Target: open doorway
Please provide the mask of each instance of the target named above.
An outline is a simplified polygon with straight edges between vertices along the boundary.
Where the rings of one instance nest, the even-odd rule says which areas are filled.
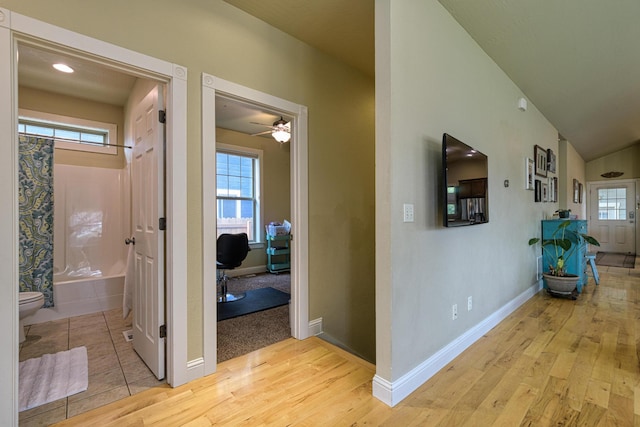
[[[217,111],[216,104],[220,108],[222,104],[234,102],[251,110],[283,117],[290,121],[291,131],[291,142],[289,146],[290,172],[289,180],[290,194],[291,235],[290,250],[290,289],[291,293],[290,316],[291,336],[302,340],[309,336],[308,304],[308,244],[307,153],[307,111],[306,107],[230,82],[204,74],[202,107],[203,129],[203,199],[203,252],[205,260],[216,260],[216,225],[217,199],[215,159],[218,149],[216,138]],[[205,375],[216,371],[217,346],[216,267],[214,262],[205,262],[203,275],[204,333]],[[269,123],[269,118],[244,119],[245,122]],[[260,250],[266,250],[264,242]],[[275,220],[266,217],[265,221]],[[272,144],[279,145],[275,140]]]
[[[0,33],[1,53],[5,58],[0,86],[2,109],[6,114],[0,124],[0,131],[10,153],[17,153],[19,144],[16,130],[18,122],[18,74],[10,70],[18,70],[18,52],[20,44],[42,46],[80,58],[84,58],[124,72],[137,78],[150,79],[166,86],[168,115],[166,158],[166,165],[172,171],[166,189],[167,200],[166,207],[169,219],[166,252],[173,264],[166,274],[167,298],[167,326],[173,333],[167,337],[167,381],[175,387],[187,381],[186,335],[186,289],[173,287],[175,283],[182,283],[178,278],[186,277],[186,240],[181,236],[186,226],[186,165],[180,162],[185,158],[185,145],[175,143],[186,139],[186,70],[177,65],[152,58],[16,14],[11,13],[8,30]],[[16,249],[19,245],[15,214],[18,210],[17,196],[13,190],[18,187],[17,169],[11,156],[6,156],[8,161],[1,169],[3,174],[2,181],[9,184],[0,189],[0,196],[8,202],[2,208],[2,217],[11,225],[2,231],[5,248],[2,253],[14,255],[3,258],[1,267],[7,282],[17,285],[4,287],[1,293],[8,306],[2,310],[4,322],[13,333],[13,349],[18,347],[17,325],[18,293],[18,270]],[[18,376],[16,370],[18,366],[17,351],[10,350],[0,358],[5,364],[11,380],[3,381],[8,390],[3,390],[3,395],[14,397],[1,407],[17,421]]]

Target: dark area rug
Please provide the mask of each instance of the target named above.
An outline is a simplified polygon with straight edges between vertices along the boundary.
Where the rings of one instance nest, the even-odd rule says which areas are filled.
[[[281,306],[240,316],[217,322],[217,359],[218,363],[243,355],[291,337],[291,327],[289,321],[289,303]],[[260,274],[254,274],[229,278],[229,292],[236,294],[252,290],[270,287],[290,295],[291,289],[291,278],[288,272],[277,274],[266,273]]]
[[[257,289],[246,291],[246,296],[240,300],[224,303],[218,303],[217,308],[217,320],[220,321],[229,319],[277,307],[288,304],[290,299],[290,294],[277,290],[271,287]]]
[[[626,268],[634,268],[635,262],[635,254],[614,253],[598,252],[596,255],[596,265],[605,266],[619,267]]]

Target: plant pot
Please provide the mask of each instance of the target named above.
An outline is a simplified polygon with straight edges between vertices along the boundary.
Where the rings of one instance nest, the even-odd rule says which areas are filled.
[[[543,275],[548,290],[553,293],[565,295],[572,295],[574,290],[576,289],[579,276],[575,275],[557,276],[552,275],[545,273]]]
[[[558,211],[559,218],[564,219],[569,219],[570,217],[570,211]]]

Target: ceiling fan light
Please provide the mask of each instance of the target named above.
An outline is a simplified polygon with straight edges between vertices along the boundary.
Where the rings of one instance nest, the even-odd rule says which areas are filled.
[[[281,129],[273,129],[272,134],[273,138],[280,143],[285,143],[289,141],[291,137],[290,133],[285,130]]]

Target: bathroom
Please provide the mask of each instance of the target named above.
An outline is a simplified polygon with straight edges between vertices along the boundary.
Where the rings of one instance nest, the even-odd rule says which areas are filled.
[[[131,181],[129,171],[131,151],[123,147],[125,139],[126,113],[129,107],[129,94],[149,86],[150,82],[117,72],[110,73],[102,67],[92,67],[74,57],[77,69],[90,74],[100,84],[91,87],[78,85],[61,74],[53,85],[43,77],[42,70],[59,54],[25,44],[20,46],[19,85],[19,109],[21,121],[35,120],[91,128],[109,129],[111,147],[80,147],[76,142],[49,148],[47,158],[53,173],[49,183],[53,196],[47,208],[47,216],[52,217],[51,231],[44,240],[46,264],[39,268],[50,269],[45,276],[53,278],[39,283],[40,289],[27,289],[21,281],[20,291],[41,291],[44,295],[44,307],[25,319],[26,341],[20,345],[20,360],[62,350],[58,342],[65,341],[68,346],[84,345],[88,348],[89,366],[89,389],[73,397],[22,412],[20,418],[35,423],[36,418],[57,419],[75,414],[126,396],[159,383],[137,355],[123,332],[131,328],[131,314],[123,320],[122,315],[125,273],[129,246],[125,246],[125,239],[131,237]],[[32,170],[45,170],[41,163],[42,158],[39,153],[33,160],[21,156],[20,164]],[[25,135],[32,146],[47,145],[46,139]],[[33,259],[28,251],[21,254],[21,274],[28,259]],[[34,235],[32,229],[25,232],[29,236]]]

